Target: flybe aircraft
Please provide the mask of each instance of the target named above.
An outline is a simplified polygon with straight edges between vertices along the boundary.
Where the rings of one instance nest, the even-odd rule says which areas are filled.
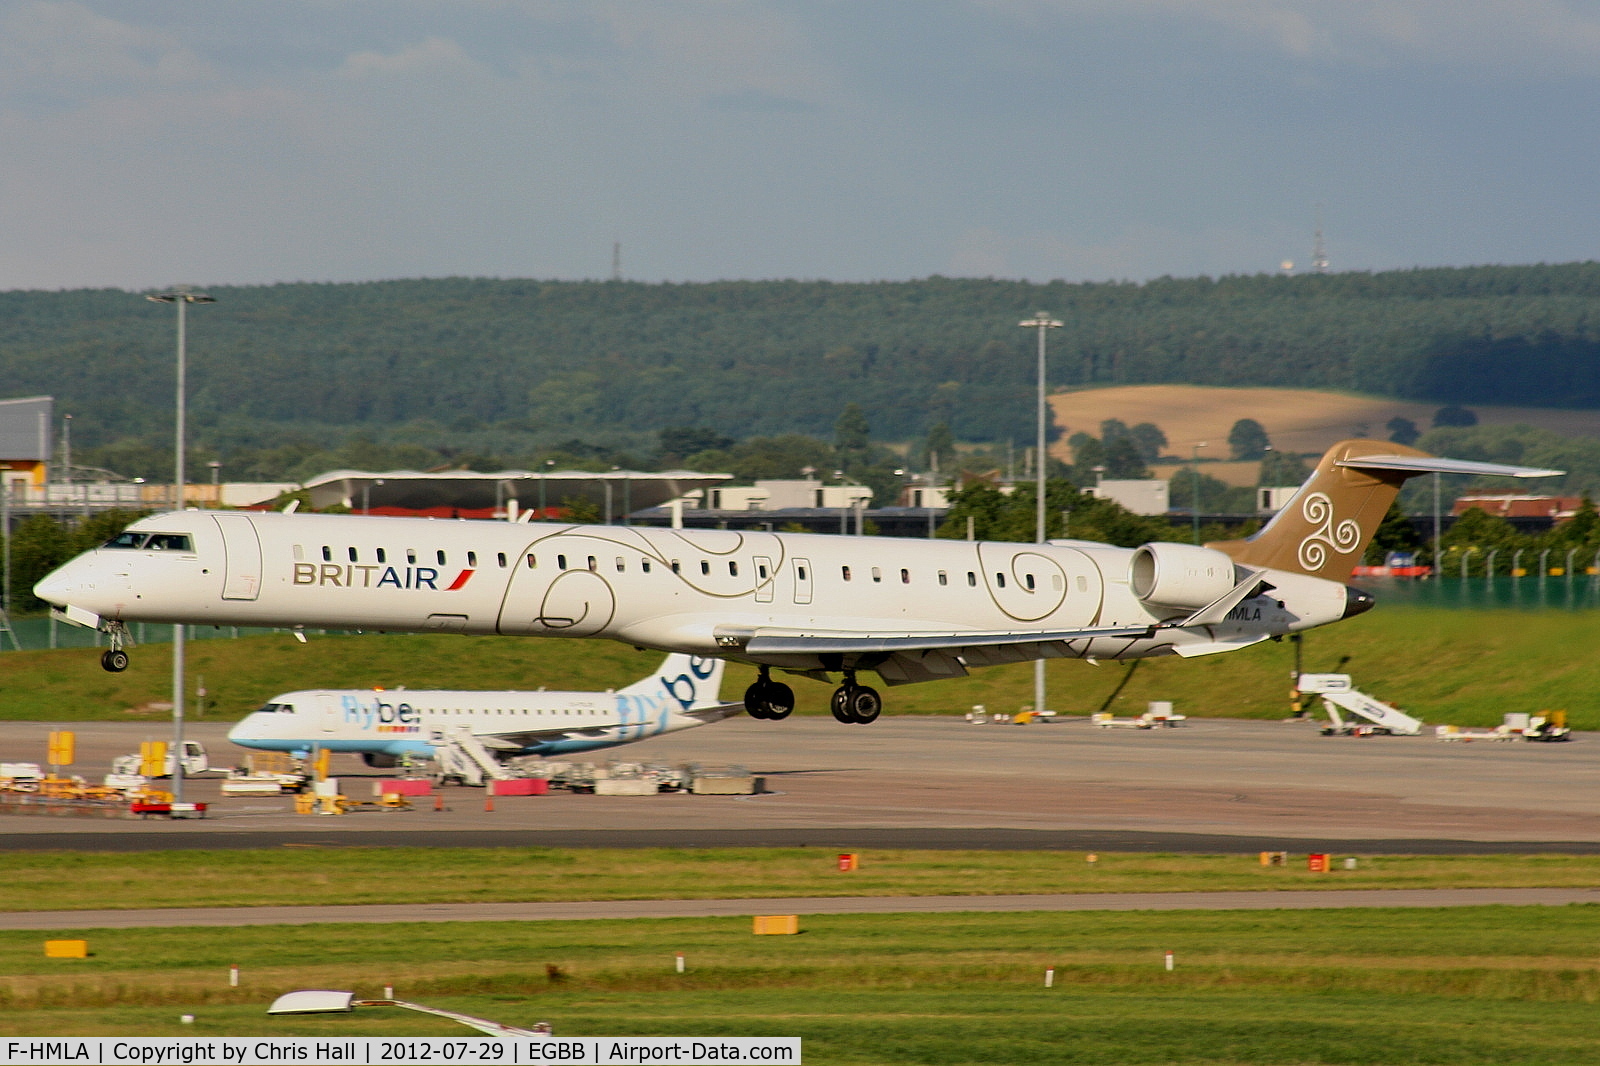
[[[653,675],[615,692],[363,690],[307,690],[278,695],[234,726],[227,736],[233,743],[259,750],[307,753],[314,749],[359,753],[370,767],[394,767],[403,756],[430,758],[455,735],[465,731],[498,758],[568,754],[616,746],[721,720],[744,711],[743,703],[718,703],[724,661],[672,653]]]
[[[1372,607],[1371,596],[1345,583],[1404,480],[1428,472],[1546,477],[1561,472],[1443,459],[1388,442],[1353,440],[1334,445],[1286,506],[1252,538],[1201,545],[1154,542],[1130,549],[1071,539],[1042,544],[580,525],[187,510],[148,517],[48,575],[34,589],[68,621],[108,632],[105,669],[125,669],[128,622],[143,622],[603,638],[670,652],[743,661],[759,667],[743,703],[753,718],[782,719],[794,706],[794,690],[771,676],[774,669],[827,682],[839,675],[831,710],[841,722],[869,723],[881,712],[882,697],[860,677],[870,670],[891,685],[966,675],[972,667],[1045,658],[1118,659],[1223,653],[1353,616]]]

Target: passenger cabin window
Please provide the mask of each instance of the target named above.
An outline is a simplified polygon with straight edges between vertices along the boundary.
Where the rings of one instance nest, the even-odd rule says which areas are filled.
[[[446,566],[446,553],[442,550],[437,550],[436,553],[437,565],[442,566]]]
[[[738,577],[738,565],[736,561],[729,560],[728,567],[730,576],[734,577]]]
[[[997,587],[1002,588],[1006,587],[1005,577],[1003,573],[997,572],[995,576],[996,576]]]
[[[805,581],[807,577],[806,567],[802,565],[797,565],[797,574],[800,580]]]
[[[1081,575],[1076,578],[1076,584],[1079,592],[1088,592],[1088,585],[1086,577]]]
[[[358,550],[354,547],[348,547],[347,550],[348,558],[350,562],[358,562]]]
[[[700,568],[703,575],[709,575],[710,569],[709,561],[702,560],[700,564]]]
[[[675,559],[671,560],[670,567],[673,573],[676,574],[680,573],[681,569],[679,560]]]
[[[386,551],[382,548],[376,548],[376,558],[378,563],[382,564],[386,563]]]
[[[323,561],[331,563],[332,555],[331,547],[324,545],[321,550]]]
[[[768,576],[768,571],[766,565],[762,564],[758,564],[757,570],[758,572],[758,576],[761,580],[765,580]]]
[[[1026,588],[1030,591],[1035,591],[1035,579],[1034,575],[1030,573],[1025,575],[1025,582]]]
[[[414,565],[417,561],[417,552],[413,549],[408,549],[406,553],[407,559],[407,563]]]
[[[598,570],[598,565],[596,557],[590,555],[587,559],[587,569],[592,572]]]
[[[846,565],[841,567],[843,580],[847,582],[851,580],[851,574],[850,567]]]
[[[293,559],[297,562],[304,561],[304,550],[303,546],[299,544],[295,544],[292,549]]]
[[[871,576],[874,583],[881,582],[882,577],[881,568],[875,566],[871,568]]]
[[[1059,592],[1063,590],[1063,581],[1061,575],[1057,574],[1052,576],[1052,590]]]
[[[623,557],[616,557],[615,562],[616,570],[620,573],[625,572],[625,561]]]
[[[967,582],[970,587],[975,587],[977,583],[975,572],[971,572],[969,571],[967,575]]]
[[[939,586],[948,586],[948,577],[947,572],[940,570],[937,574],[937,578]]]
[[[903,584],[910,584],[910,579],[909,570],[902,568],[900,571],[901,580]]]
[[[563,554],[558,554],[557,561],[558,570],[564,571],[567,567],[567,557]]]
[[[470,568],[477,568],[477,557],[475,551],[468,551],[467,556],[467,566]]]
[[[651,564],[649,559],[641,559],[641,570],[645,573],[651,573]]]
[[[497,563],[499,568],[506,568],[507,564],[507,555],[503,552],[499,552],[497,555]]]

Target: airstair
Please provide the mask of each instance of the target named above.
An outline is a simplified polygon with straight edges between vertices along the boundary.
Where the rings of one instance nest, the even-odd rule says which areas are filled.
[[[1421,721],[1390,705],[1354,689],[1351,676],[1346,674],[1300,674],[1296,685],[1301,693],[1320,695],[1330,723],[1323,730],[1324,735],[1369,735],[1377,733],[1400,735],[1418,735],[1424,725]],[[1367,724],[1357,723],[1356,718],[1365,719]],[[1353,717],[1347,719],[1342,711]]]
[[[466,726],[458,726],[444,733],[435,744],[435,758],[438,765],[437,777],[441,780],[457,780],[468,786],[482,786],[486,779],[509,780],[513,776],[506,768]]]

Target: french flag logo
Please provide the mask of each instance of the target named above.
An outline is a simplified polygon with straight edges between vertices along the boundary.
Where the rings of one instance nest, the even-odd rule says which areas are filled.
[[[463,569],[448,587],[446,591],[454,591],[463,588],[474,573],[474,569]]]

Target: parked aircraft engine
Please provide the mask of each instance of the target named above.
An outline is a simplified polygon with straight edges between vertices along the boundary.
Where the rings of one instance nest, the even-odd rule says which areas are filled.
[[[1227,594],[1236,584],[1234,559],[1217,550],[1190,545],[1157,542],[1143,545],[1135,551],[1130,564],[1130,586],[1141,603],[1160,608],[1198,610]]]

